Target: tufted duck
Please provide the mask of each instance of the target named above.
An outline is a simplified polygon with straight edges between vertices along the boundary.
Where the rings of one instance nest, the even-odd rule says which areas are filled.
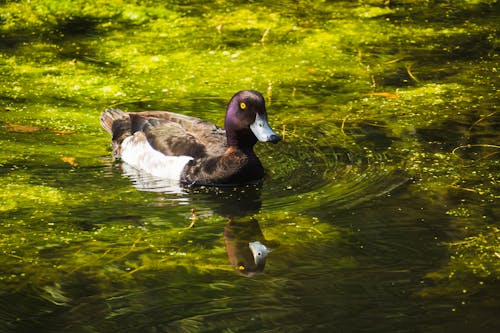
[[[225,119],[225,129],[220,128],[209,122],[196,118],[164,111],[124,112],[117,109],[108,109],[101,114],[101,124],[112,137],[113,155],[134,167],[158,177],[176,180],[188,185],[229,186],[260,182],[264,175],[263,166],[254,152],[253,147],[257,141],[277,143],[281,138],[269,127],[264,98],[259,92],[251,90],[237,92],[228,103]]]

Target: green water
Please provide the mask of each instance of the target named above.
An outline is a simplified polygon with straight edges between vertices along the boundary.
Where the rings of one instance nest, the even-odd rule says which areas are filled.
[[[496,0],[444,1],[252,1],[180,2],[70,1],[0,1],[0,297],[0,332],[493,332],[499,329],[500,256],[499,195],[498,32],[500,7]],[[107,107],[118,107],[128,111],[166,110],[203,118],[222,126],[226,103],[240,89],[257,89],[266,96],[270,125],[285,139],[277,145],[259,144],[256,150],[268,173],[262,186],[237,189],[182,189],[173,184],[139,174],[112,159],[108,134],[99,126],[99,114]],[[247,277],[231,264],[230,238],[243,243],[258,239],[273,248],[263,272]]]

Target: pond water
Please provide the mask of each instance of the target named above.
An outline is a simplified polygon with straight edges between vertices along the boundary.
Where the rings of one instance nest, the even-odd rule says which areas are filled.
[[[499,6],[497,1],[286,1],[279,4],[265,1],[169,2],[149,1],[139,4],[118,1],[38,1],[0,3],[0,235],[0,332],[492,332],[499,329],[500,258],[499,193],[498,38]],[[226,103],[240,89],[257,89],[266,97],[270,124],[284,139],[277,145],[257,144],[256,151],[267,171],[263,185],[226,189],[185,187],[149,176],[112,159],[108,135],[99,125],[99,114],[107,107],[118,107],[127,111],[166,110],[203,118],[222,126]],[[258,241],[271,249],[264,266],[253,267],[247,244]]]

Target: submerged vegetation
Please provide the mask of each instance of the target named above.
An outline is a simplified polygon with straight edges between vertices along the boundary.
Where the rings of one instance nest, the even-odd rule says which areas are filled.
[[[444,259],[418,276],[423,281],[412,293],[424,298],[436,295],[467,297],[468,293],[498,286],[500,275],[499,190],[498,177],[500,149],[498,102],[498,4],[497,0],[432,1],[296,1],[277,4],[269,1],[161,2],[35,0],[0,3],[0,191],[0,284],[3,291],[22,292],[31,288],[55,305],[72,303],[63,290],[63,284],[90,283],[105,296],[113,294],[120,285],[133,288],[171,272],[166,283],[175,289],[182,280],[221,280],[235,273],[228,263],[222,232],[229,219],[257,220],[266,239],[281,251],[281,259],[268,269],[276,276],[311,251],[335,251],[335,256],[319,255],[330,270],[350,270],[360,266],[359,253],[349,251],[350,246],[358,248],[355,222],[343,222],[347,213],[392,198],[400,210],[426,209],[431,229],[441,236],[432,244],[445,251]],[[271,124],[285,139],[279,147],[256,147],[269,173],[263,188],[253,197],[254,189],[227,191],[197,189],[180,193],[147,193],[136,190],[110,157],[107,134],[99,127],[98,117],[104,108],[112,106],[131,111],[160,109],[201,117],[222,126],[225,103],[239,89],[255,89],[265,93]],[[248,288],[243,279],[233,285],[212,284],[209,288]],[[284,282],[275,277],[273,287],[285,289]],[[193,207],[197,208],[195,227],[190,227]],[[245,216],[235,216],[234,209]]]

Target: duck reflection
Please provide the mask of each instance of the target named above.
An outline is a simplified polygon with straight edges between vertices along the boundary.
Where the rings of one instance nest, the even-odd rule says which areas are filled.
[[[266,240],[258,222],[254,217],[249,217],[258,213],[262,204],[260,187],[256,185],[250,185],[236,188],[228,187],[194,187],[190,188],[181,186],[176,182],[157,178],[134,168],[122,162],[123,173],[131,180],[134,187],[141,191],[158,192],[168,194],[183,194],[187,201],[206,202],[215,213],[228,218],[228,223],[224,228],[223,235],[227,254],[231,265],[236,271],[245,276],[251,276],[264,271],[268,254],[280,245],[277,241]],[[192,213],[192,222],[190,227],[193,227],[200,222],[193,208]]]
[[[159,178],[135,168],[126,163],[121,163],[121,167],[124,175],[129,178],[135,188],[141,191],[154,192],[158,192],[172,194],[181,194],[186,193],[186,190],[180,185],[178,181],[167,179],[163,179]]]
[[[237,221],[230,219],[224,230],[224,238],[226,249],[231,265],[240,273],[247,276],[251,276],[257,273],[263,272],[268,254],[277,247],[277,242],[273,241],[266,241],[257,220],[252,218],[248,221]]]

